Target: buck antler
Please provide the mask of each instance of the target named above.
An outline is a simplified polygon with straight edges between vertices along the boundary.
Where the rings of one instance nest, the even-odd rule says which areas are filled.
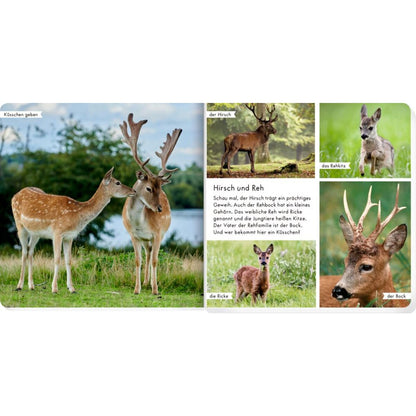
[[[253,105],[245,104],[246,108],[251,111],[257,120],[261,123],[265,123],[268,121],[262,118],[264,117],[258,117],[255,112],[255,106]]]
[[[149,175],[152,175],[152,172],[145,165],[149,162],[150,158],[143,162],[139,159],[137,152],[137,144],[139,135],[142,127],[148,120],[142,120],[136,123],[133,120],[133,113],[128,114],[128,122],[130,127],[131,133],[131,137],[128,133],[127,124],[124,120],[122,125],[119,125],[124,138],[123,142],[127,143],[131,149],[132,155],[143,171]]]
[[[363,224],[366,217],[370,209],[374,206],[378,206],[378,214],[377,223],[375,229],[367,239],[375,241],[387,225],[397,213],[406,208],[407,207],[398,207],[399,185],[398,183],[397,187],[395,205],[393,209],[383,222],[381,222],[381,202],[376,203],[372,203],[371,200],[372,186],[370,186],[368,194],[367,202],[363,212],[359,220],[358,224],[355,224],[350,212],[349,208],[346,194],[346,190],[344,190],[344,196],[343,200],[344,204],[344,208],[349,222],[354,233],[354,240],[362,238],[363,230]]]
[[[171,135],[167,132],[166,140],[161,147],[161,153],[155,152],[156,155],[161,159],[162,169],[157,176],[162,178],[166,181],[171,177],[172,173],[179,169],[178,168],[172,169],[167,169],[166,166],[168,160],[171,154],[174,149],[182,131],[182,129],[174,129]]]
[[[402,210],[407,208],[405,207],[399,207],[398,204],[399,190],[400,186],[398,183],[396,193],[395,204],[392,210],[388,216],[387,216],[383,222],[381,222],[381,203],[379,200],[378,206],[378,210],[377,223],[375,228],[373,232],[370,234],[369,239],[370,239],[375,241],[384,229],[388,223],[392,220],[395,215],[401,211]]]

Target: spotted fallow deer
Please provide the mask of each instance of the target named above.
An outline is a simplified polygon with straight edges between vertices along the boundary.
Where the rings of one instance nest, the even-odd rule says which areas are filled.
[[[121,198],[135,195],[135,191],[131,188],[124,185],[112,176],[113,168],[106,173],[94,195],[87,202],[80,202],[66,196],[48,194],[36,187],[25,187],[12,197],[12,210],[22,251],[22,265],[20,277],[16,290],[22,290],[24,282],[26,263],[28,261],[28,283],[29,289],[34,290],[34,285],[32,271],[34,249],[40,238],[52,239],[54,254],[54,272],[52,286],[52,293],[58,293],[58,276],[62,247],[64,252],[67,276],[67,286],[71,294],[75,292],[72,280],[71,269],[71,249],[74,238],[84,229],[87,224],[96,218],[110,201],[113,196]]]
[[[246,108],[251,111],[260,124],[258,128],[254,131],[242,133],[233,133],[227,136],[224,140],[224,152],[221,161],[221,167],[219,173],[222,174],[223,168],[227,167],[228,174],[230,175],[230,163],[235,154],[239,151],[247,152],[251,163],[251,172],[255,174],[254,161],[255,151],[269,140],[269,136],[276,133],[276,128],[271,124],[277,120],[278,116],[273,117],[275,110],[275,104],[270,108],[266,106],[266,109],[269,114],[269,119],[266,119],[261,116],[260,117],[256,114],[254,105],[250,106],[246,104]]]
[[[142,162],[137,153],[137,143],[141,128],[148,120],[144,120],[134,123],[133,116],[131,112],[128,116],[128,123],[132,134],[128,135],[127,124],[124,120],[120,128],[124,138],[124,142],[128,144],[135,160],[141,168],[136,172],[137,180],[133,187],[137,195],[127,200],[124,205],[122,217],[124,225],[130,235],[135,252],[136,274],[136,281],[134,294],[139,294],[141,290],[141,279],[140,275],[141,263],[141,248],[144,247],[146,254],[144,286],[149,283],[149,270],[151,266],[151,280],[152,294],[158,295],[157,274],[158,256],[162,239],[171,224],[171,213],[168,198],[162,189],[163,185],[168,184],[171,176],[177,169],[167,169],[166,164],[175,146],[183,129],[174,129],[171,135],[167,133],[167,138],[161,149],[161,153],[155,152],[161,160],[162,168],[156,176],[146,165],[149,161]]]
[[[407,224],[402,224],[393,229],[381,244],[375,242],[384,229],[397,213],[407,207],[398,207],[399,191],[398,184],[396,195],[395,204],[392,210],[385,220],[381,222],[381,203],[371,203],[371,196],[372,187],[369,188],[367,203],[357,225],[353,220],[348,205],[346,191],[343,199],[345,211],[348,221],[341,214],[339,222],[348,247],[348,253],[345,259],[345,270],[342,276],[320,276],[320,307],[354,307],[358,306],[363,307],[367,306],[382,307],[408,307],[409,301],[394,295],[392,300],[384,299],[383,293],[395,293],[389,262],[393,255],[403,247],[407,236]],[[366,239],[363,234],[363,222],[370,209],[378,204],[378,213],[376,227]]]
[[[273,244],[269,245],[264,253],[258,246],[254,244],[253,249],[254,253],[258,255],[259,268],[252,266],[242,266],[234,275],[234,279],[236,283],[236,295],[235,302],[237,302],[251,293],[253,303],[255,304],[259,295],[265,303],[270,284],[269,264],[270,258],[273,251]]]

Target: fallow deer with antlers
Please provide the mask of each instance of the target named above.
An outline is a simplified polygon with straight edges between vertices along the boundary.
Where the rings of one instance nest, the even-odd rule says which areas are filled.
[[[271,124],[277,120],[278,116],[277,114],[273,117],[275,110],[275,104],[270,108],[266,105],[266,109],[269,114],[269,118],[267,119],[256,114],[254,105],[246,105],[246,108],[251,111],[260,124],[258,128],[254,131],[242,133],[233,133],[227,136],[224,140],[224,152],[221,161],[221,165],[219,173],[222,174],[224,167],[227,167],[228,174],[230,175],[230,163],[235,154],[239,151],[247,152],[251,163],[251,172],[255,174],[254,163],[254,159],[255,153],[258,148],[269,140],[269,136],[276,133],[276,128]]]
[[[134,123],[133,116],[132,112],[128,116],[128,123],[130,127],[131,135],[128,134],[127,124],[124,120],[120,128],[124,137],[123,141],[129,145],[133,156],[140,168],[136,173],[137,180],[133,187],[137,195],[128,200],[124,205],[122,217],[124,225],[130,235],[135,252],[136,272],[136,281],[134,293],[139,294],[141,290],[141,280],[140,276],[141,262],[141,247],[144,247],[146,254],[144,285],[149,284],[149,270],[151,266],[151,278],[152,294],[158,295],[157,274],[158,256],[162,239],[171,224],[171,213],[168,199],[161,187],[168,183],[171,176],[177,169],[167,169],[166,165],[183,129],[175,129],[171,134],[167,134],[167,138],[161,149],[161,153],[155,152],[161,160],[162,169],[155,175],[146,165],[150,159],[143,162],[137,154],[137,142],[142,127],[148,120],[144,120]]]
[[[22,251],[22,267],[19,282],[16,290],[22,290],[24,282],[26,263],[28,261],[28,281],[29,289],[34,290],[34,285],[32,271],[34,249],[40,238],[52,239],[54,255],[54,272],[52,286],[52,292],[57,294],[58,288],[57,284],[62,245],[64,252],[67,276],[67,286],[71,294],[75,292],[72,280],[71,269],[71,252],[72,242],[88,223],[96,218],[110,201],[113,196],[121,198],[135,195],[135,191],[131,188],[124,185],[112,176],[113,168],[106,173],[94,195],[87,202],[80,202],[69,197],[49,194],[36,187],[26,187],[12,197],[12,210]]]
[[[383,299],[383,293],[395,293],[389,262],[393,255],[403,247],[407,236],[407,228],[406,224],[399,225],[389,233],[382,244],[378,244],[376,240],[395,215],[407,207],[398,207],[399,191],[399,184],[396,193],[395,205],[385,220],[381,222],[381,202],[371,203],[371,195],[372,187],[369,188],[367,203],[357,225],[353,220],[348,205],[346,191],[343,199],[345,211],[348,221],[341,214],[339,222],[348,247],[348,254],[345,260],[345,270],[342,276],[320,276],[320,307],[361,306],[407,307],[410,301],[403,299],[395,299],[389,300]],[[363,234],[363,223],[370,209],[378,204],[378,213],[376,227],[367,238]]]

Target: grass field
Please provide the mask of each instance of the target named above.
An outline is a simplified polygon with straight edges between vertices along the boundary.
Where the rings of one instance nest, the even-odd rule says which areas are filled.
[[[352,182],[321,182],[320,189],[320,275],[341,275],[344,270],[344,260],[348,251],[339,223],[340,214],[345,216],[343,204],[343,191],[347,190],[348,203],[353,219],[357,222],[362,213],[365,206],[370,185],[372,185],[372,202],[381,201],[381,215],[382,219],[386,218],[394,206],[396,193],[397,182],[374,182],[370,183]],[[388,225],[379,238],[378,242],[383,242],[386,236],[399,224],[406,224],[408,228],[408,236],[404,246],[398,253],[393,256],[390,262],[395,287],[397,291],[405,292],[410,291],[410,278],[411,274],[410,263],[411,253],[410,246],[411,224],[410,219],[411,207],[410,182],[400,182],[399,206],[406,206],[406,209],[398,213]],[[377,218],[377,208],[373,207],[369,212],[364,222],[364,235],[368,236],[375,227]]]
[[[203,307],[203,266],[202,257],[195,255],[185,255],[179,256],[161,251],[159,256],[158,283],[160,296],[152,295],[150,286],[142,287],[142,292],[138,295],[133,295],[134,285],[134,269],[135,261],[133,252],[125,252],[114,254],[104,251],[87,251],[80,248],[74,252],[72,270],[74,285],[77,293],[70,294],[66,287],[66,271],[62,263],[58,282],[59,294],[52,294],[51,289],[53,270],[53,259],[51,255],[40,252],[34,255],[34,282],[36,286],[34,291],[28,290],[27,277],[22,291],[15,291],[20,273],[21,262],[19,254],[13,255],[1,256],[0,263],[0,303],[6,307]]]
[[[361,177],[359,169],[361,142],[359,127],[361,118],[360,113],[362,104],[320,104],[320,162],[350,162],[351,169],[320,169],[320,178],[356,178]],[[404,104],[367,104],[369,117],[379,106],[382,110],[382,114],[377,126],[377,131],[379,135],[390,141],[394,148],[395,160],[395,170],[392,174],[385,168],[373,178],[393,177],[398,178],[410,178],[411,174],[410,157],[410,111],[408,106]],[[370,165],[365,166],[365,177],[370,179]]]
[[[251,166],[250,164],[240,165],[231,165],[231,177],[240,178],[260,177],[275,178],[311,178],[315,177],[315,162],[297,162],[293,160],[281,160],[277,162],[267,163],[256,163],[255,166],[256,173],[254,174],[250,172]],[[207,178],[229,178],[227,170],[223,168],[223,175],[219,175],[220,165],[207,166]],[[278,173],[279,170],[288,163],[298,163],[299,172],[286,172]]]
[[[282,308],[299,307],[315,307],[316,303],[315,288],[315,243],[311,241],[273,241],[274,249],[269,266],[271,287],[267,295],[266,303],[259,301],[255,307],[265,308],[276,307]],[[235,291],[236,287],[233,275],[241,266],[248,265],[258,267],[257,255],[252,251],[254,243],[264,250],[271,243],[268,241],[209,241],[207,248],[207,293],[219,292],[224,293],[232,293],[234,299],[228,300],[207,300],[207,307],[252,307],[251,297],[247,297],[238,303],[235,303]]]

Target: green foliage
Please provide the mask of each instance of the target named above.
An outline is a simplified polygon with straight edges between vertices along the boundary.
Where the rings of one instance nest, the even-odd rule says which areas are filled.
[[[273,161],[277,161],[283,159],[301,159],[314,151],[314,141],[315,117],[314,104],[295,104],[282,103],[275,104],[278,116],[278,120],[273,124],[278,132],[274,135],[270,136],[269,143],[269,150]],[[241,103],[232,104],[220,103],[206,105],[208,111],[236,111],[236,118],[207,118],[207,165],[219,165],[224,149],[223,141],[226,136],[231,133],[239,133],[255,130],[258,125],[257,121],[251,112]]]
[[[366,204],[369,188],[372,184],[372,202],[381,201],[381,215],[382,219],[386,218],[394,206],[396,193],[397,183],[391,182],[374,182],[370,183],[352,182],[321,182],[320,189],[320,275],[335,275],[342,274],[344,270],[344,259],[348,251],[339,223],[340,214],[345,216],[343,204],[343,193],[346,188],[349,208],[353,219],[357,222],[363,211]],[[382,242],[393,229],[400,224],[406,224],[408,228],[408,236],[404,246],[399,252],[393,256],[390,265],[396,290],[409,291],[410,281],[410,246],[411,224],[410,219],[411,205],[410,182],[400,182],[399,206],[406,206],[407,208],[396,215],[379,237],[378,242]],[[368,236],[375,227],[377,219],[377,208],[373,207],[369,212],[364,222],[364,235]]]
[[[315,307],[315,274],[316,256],[315,243],[311,241],[273,241],[274,249],[269,266],[271,287],[268,293],[266,304],[258,301],[257,307]],[[258,266],[257,258],[253,251],[253,244],[258,244],[263,250],[271,242],[265,241],[209,241],[207,249],[207,292],[224,292],[233,294],[233,300],[208,300],[208,307],[252,307],[249,297],[238,303],[234,302],[236,286],[233,276],[240,267],[247,265]]]
[[[129,148],[121,142],[119,135],[109,128],[104,129],[94,126],[90,129],[71,117],[67,120],[62,119],[63,127],[58,131],[59,153],[53,153],[41,150],[31,151],[20,142],[18,153],[8,156],[6,160],[0,160],[0,228],[1,226],[0,243],[17,244],[10,203],[12,196],[25,186],[35,186],[49,193],[68,196],[81,201],[86,201],[92,196],[98,187],[103,176],[111,167],[115,167],[113,175],[126,185],[131,186],[135,183],[137,164],[133,162]],[[186,169],[177,171],[172,177],[172,183],[163,188],[170,198],[171,208],[201,208],[203,203],[203,169],[194,164]],[[124,199],[113,198],[111,202],[97,218],[86,227],[77,239],[78,243],[85,244],[90,240],[90,236],[94,236],[94,241],[99,241],[101,235],[104,231],[104,223],[112,215],[121,212]],[[156,172],[157,168],[147,165]]]
[[[320,173],[322,178],[350,178],[361,177],[359,168],[361,141],[359,126],[361,118],[360,113],[362,104],[320,104],[320,162],[350,162],[351,170],[339,169],[322,169]],[[371,104],[367,106],[369,115],[373,113],[379,106],[382,110],[382,116],[377,125],[378,134],[391,142],[394,148],[395,156],[395,171],[393,176],[399,178],[410,178],[411,174],[410,167],[410,111],[408,106],[404,104]],[[374,177],[376,178],[391,177],[388,169],[384,169]],[[369,165],[365,166],[365,177],[370,177]]]

